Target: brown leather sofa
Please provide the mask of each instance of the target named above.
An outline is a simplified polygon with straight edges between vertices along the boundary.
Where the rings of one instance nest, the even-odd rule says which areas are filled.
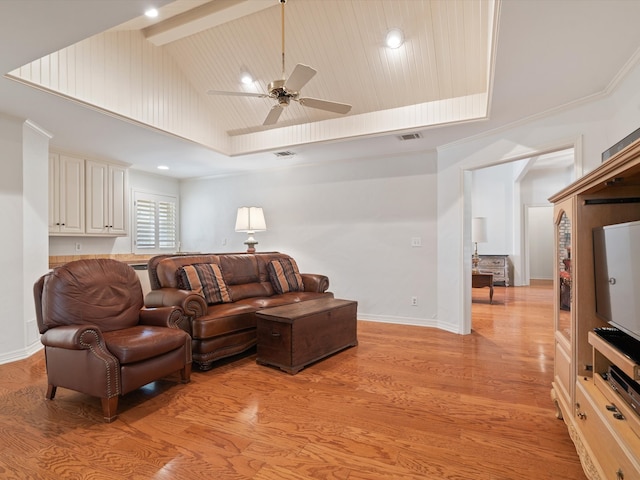
[[[59,386],[101,398],[104,418],[108,423],[116,419],[118,397],[153,381],[179,371],[183,383],[189,382],[192,364],[190,338],[177,324],[185,318],[179,306],[149,309],[143,307],[143,293],[137,274],[130,266],[112,259],[93,259],[70,262],[41,277],[33,286],[37,321],[45,351],[48,386],[46,397],[52,400]]]
[[[185,329],[191,336],[193,361],[201,370],[208,370],[216,360],[246,351],[256,344],[256,310],[319,298],[326,296],[333,297],[333,293],[327,292],[329,281],[325,275],[315,274],[299,274],[294,260],[288,255],[276,252],[263,253],[162,255],[151,258],[147,263],[151,289],[145,298],[146,307],[180,306],[190,319]],[[222,287],[222,292],[212,302],[205,299],[206,293],[198,290],[199,285],[184,285],[187,276],[195,274],[194,270],[196,266],[200,269],[199,275],[206,278]],[[283,269],[287,279],[282,278]],[[293,277],[298,273],[297,282]]]

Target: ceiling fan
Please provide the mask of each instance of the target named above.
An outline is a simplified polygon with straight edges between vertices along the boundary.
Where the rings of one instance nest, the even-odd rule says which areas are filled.
[[[352,105],[308,97],[300,97],[300,91],[313,77],[318,72],[311,67],[303,64],[297,64],[287,79],[285,75],[285,36],[284,32],[285,6],[286,0],[279,0],[281,5],[282,31],[282,79],[272,81],[268,86],[268,93],[233,92],[213,90],[208,90],[207,94],[214,95],[241,96],[274,99],[278,102],[272,107],[262,125],[272,125],[277,122],[284,108],[290,104],[291,100],[295,101],[304,106],[341,114],[346,114],[351,110]]]

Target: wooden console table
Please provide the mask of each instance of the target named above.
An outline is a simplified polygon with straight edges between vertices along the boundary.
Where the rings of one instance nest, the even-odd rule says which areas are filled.
[[[477,288],[490,287],[489,297],[490,295],[490,304],[492,304],[492,300],[494,291],[493,284],[493,273],[472,273],[472,288]]]

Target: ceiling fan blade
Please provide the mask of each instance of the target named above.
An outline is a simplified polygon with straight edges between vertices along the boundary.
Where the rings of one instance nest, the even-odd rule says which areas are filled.
[[[302,64],[297,64],[293,71],[285,83],[285,88],[289,93],[298,92],[301,90],[304,85],[306,85],[317,72],[315,69],[306,65]]]
[[[271,125],[275,124],[278,120],[283,110],[283,107],[282,107],[278,104],[272,107],[268,114],[263,123],[263,125]]]
[[[206,93],[210,95],[214,95],[237,96],[252,97],[263,98],[267,98],[270,96],[267,94],[258,93],[244,92],[232,92],[226,91],[208,90]]]
[[[318,99],[314,98],[307,97],[305,98],[299,98],[298,101],[301,105],[308,107],[319,109],[341,114],[346,114],[351,110],[352,106],[348,104],[341,103]]]

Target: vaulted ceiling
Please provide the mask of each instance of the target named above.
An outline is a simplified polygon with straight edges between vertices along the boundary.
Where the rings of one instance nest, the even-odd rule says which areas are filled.
[[[343,115],[290,103],[275,125],[261,125],[276,100],[244,96],[207,95],[208,89],[232,92],[267,93],[268,83],[282,78],[282,7],[279,0],[159,0],[159,16],[152,20],[140,15],[148,2],[91,1],[95,13],[104,9],[104,17],[93,19],[81,4],[68,0],[3,0],[0,4],[0,41],[19,50],[10,63],[0,60],[1,71],[20,84],[2,78],[0,85],[0,111],[33,119],[54,134],[53,146],[128,162],[152,172],[159,163],[171,164],[169,174],[180,178],[350,157],[432,149],[576,102],[606,94],[630,66],[637,62],[640,32],[634,25],[640,16],[640,2],[624,0],[288,0],[284,9],[285,78],[299,62],[318,70],[299,95],[352,104],[350,113]],[[36,26],[48,18],[27,20],[37,5],[50,10],[69,15],[60,21],[60,41],[41,36]],[[398,50],[384,47],[385,32],[394,27],[402,28],[406,41]],[[420,139],[402,143],[398,138],[401,133],[420,133]],[[254,82],[245,86],[238,81],[243,71],[253,74]],[[297,155],[284,160],[272,154],[284,149]],[[20,36],[42,44],[36,49],[19,41]],[[14,24],[25,24],[19,33]]]

